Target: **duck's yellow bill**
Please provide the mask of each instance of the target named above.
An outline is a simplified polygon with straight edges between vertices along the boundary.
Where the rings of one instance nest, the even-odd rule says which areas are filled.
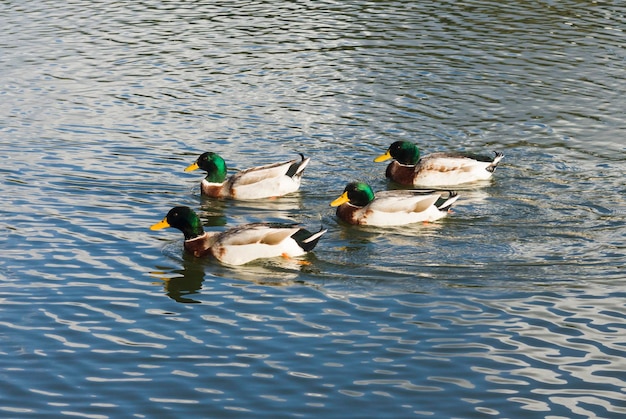
[[[159,230],[165,228],[170,227],[170,224],[168,223],[166,218],[163,219],[163,220],[155,224],[150,227],[150,230]]]
[[[349,202],[348,193],[346,192],[345,191],[342,195],[330,203],[330,206],[334,206],[333,207],[341,205],[347,202]]]
[[[374,159],[374,162],[382,162],[392,158],[391,153],[390,155],[389,149],[387,152],[379,156]]]
[[[193,171],[197,169],[199,169],[199,164],[198,166],[197,162],[195,162],[193,163],[184,169],[185,172],[188,172]]]

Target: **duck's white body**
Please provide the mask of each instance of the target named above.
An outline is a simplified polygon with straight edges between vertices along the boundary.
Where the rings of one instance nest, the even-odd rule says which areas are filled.
[[[442,198],[442,192],[413,190],[396,190],[392,191],[383,191],[376,193],[371,201],[364,205],[349,200],[346,192],[330,205],[339,205],[337,209],[337,216],[348,223],[358,225],[383,226],[394,226],[410,224],[420,222],[430,222],[438,220],[446,216],[451,205],[459,198],[455,192],[449,192],[447,198]]]
[[[408,165],[394,161],[389,164],[386,173],[388,178],[400,184],[423,187],[447,187],[489,179],[503,156],[500,152],[491,160],[480,160],[464,155],[444,153],[433,153],[420,159],[416,165]]]
[[[222,263],[230,265],[242,265],[257,259],[270,258],[280,256],[295,257],[305,255],[327,230],[321,230],[299,242],[293,237],[302,229],[298,227],[278,227],[271,224],[258,223],[240,226],[221,232],[206,232],[201,236],[185,241],[185,248],[196,256],[200,257],[210,254]],[[311,248],[307,250],[307,244],[311,244]]]
[[[282,196],[297,191],[300,187],[303,172],[311,158],[306,158],[300,161],[292,176],[289,172],[299,160],[293,160],[285,162],[251,168],[236,173],[230,177],[223,183],[213,183],[209,182],[204,178],[201,183],[201,190],[204,195],[220,198],[228,198],[244,200],[252,200],[265,198]]]

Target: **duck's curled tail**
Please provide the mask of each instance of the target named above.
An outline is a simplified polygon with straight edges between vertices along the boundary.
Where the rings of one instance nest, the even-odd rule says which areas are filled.
[[[495,156],[493,160],[489,166],[487,166],[486,170],[490,172],[494,172],[497,166],[504,156],[505,155],[501,152],[494,151],[495,155]]]

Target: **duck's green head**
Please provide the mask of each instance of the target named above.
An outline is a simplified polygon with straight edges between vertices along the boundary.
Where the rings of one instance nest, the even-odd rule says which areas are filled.
[[[420,156],[419,148],[413,143],[406,141],[396,141],[388,148],[387,152],[379,156],[374,159],[375,162],[381,162],[392,158],[402,164],[410,165],[414,165],[418,163]]]
[[[206,180],[213,183],[223,183],[226,177],[227,167],[225,162],[222,157],[215,153],[211,152],[202,153],[197,160],[186,168],[185,171],[187,172],[199,169],[203,170],[207,172]]]
[[[155,224],[150,227],[151,230],[158,230],[169,227],[176,228],[183,232],[186,241],[204,234],[202,223],[196,213],[188,207],[184,206],[179,206],[171,209],[163,220]]]
[[[368,184],[363,182],[351,182],[346,186],[342,195],[330,203],[331,206],[338,206],[348,202],[353,205],[360,207],[368,205],[374,198],[374,192]]]

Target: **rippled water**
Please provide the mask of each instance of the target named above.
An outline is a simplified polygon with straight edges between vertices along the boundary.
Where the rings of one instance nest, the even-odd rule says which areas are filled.
[[[618,417],[625,414],[626,227],[624,118],[626,61],[625,8],[621,2],[584,2],[569,0],[504,3],[491,1],[222,2],[218,5],[186,2],[3,2],[0,6],[0,133],[2,218],[0,269],[0,415],[4,417],[356,417]],[[399,138],[418,142],[425,152],[448,150],[501,151],[507,155],[490,183],[462,188],[453,213],[442,222],[396,229],[354,228],[337,222],[329,204],[350,180],[361,179],[385,190],[384,165],[371,160]],[[179,232],[155,233],[147,229],[176,204],[196,208],[211,230],[252,221],[296,221],[315,229],[321,224],[330,229],[304,266],[277,259],[234,268],[184,256]],[[270,203],[217,202],[199,197],[199,174],[182,172],[204,150],[220,152],[235,169],[291,158],[299,151],[313,158],[299,193]]]

